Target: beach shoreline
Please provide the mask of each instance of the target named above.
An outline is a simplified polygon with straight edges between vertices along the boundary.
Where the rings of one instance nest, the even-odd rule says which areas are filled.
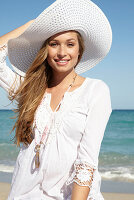
[[[119,193],[134,194],[134,182],[129,182],[113,180],[103,180],[102,178],[101,185],[101,192],[104,193]],[[13,173],[4,172],[0,172],[0,182],[3,183],[8,183],[10,184],[11,182]]]

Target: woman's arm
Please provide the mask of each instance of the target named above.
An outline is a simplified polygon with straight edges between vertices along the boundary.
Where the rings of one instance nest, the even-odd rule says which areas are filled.
[[[8,55],[7,46],[8,40],[15,38],[22,34],[34,20],[31,20],[22,26],[0,37],[0,86],[8,92],[9,92],[11,85],[14,89],[14,91],[18,88],[21,82],[22,80],[23,82],[23,77],[22,77],[14,72],[7,66],[6,61],[6,56]]]
[[[20,75],[19,75],[14,72],[8,67],[6,63],[7,49],[7,44],[3,45],[5,46],[1,46],[0,51],[0,87],[1,87],[7,91],[9,93],[11,87],[15,88],[13,89],[15,90],[19,87],[21,80],[21,79]]]
[[[98,167],[98,158],[100,150],[101,143],[104,135],[105,129],[111,113],[112,111],[111,105],[110,92],[108,87],[104,82],[100,80],[96,80],[96,82],[93,86],[92,91],[90,87],[90,92],[89,93],[90,97],[90,100],[88,106],[88,111],[82,138],[79,145],[77,157],[74,164],[74,168],[72,173],[66,183],[68,185],[72,183],[73,181],[72,195],[72,199],[70,200],[87,200],[88,196],[88,192],[90,197],[90,198],[94,200],[93,195],[90,190],[91,190],[98,193],[98,188],[100,184],[101,178],[100,180],[100,176],[97,175]]]
[[[3,44],[7,44],[8,40],[18,37],[29,27],[31,23],[33,23],[34,20],[30,20],[30,21],[23,25],[13,30],[8,33],[7,33],[4,35],[0,37],[0,46],[5,45]]]
[[[90,188],[86,186],[80,186],[76,183],[74,181],[73,186],[71,200],[87,200],[88,195],[90,191]]]

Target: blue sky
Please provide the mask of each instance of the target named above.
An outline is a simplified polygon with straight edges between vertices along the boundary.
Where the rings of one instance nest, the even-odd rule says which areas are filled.
[[[124,1],[126,0],[93,0],[103,11],[109,19],[112,28],[113,34],[113,40],[112,47],[109,53],[106,58],[93,68],[87,72],[80,75],[93,78],[101,79],[106,82],[110,89],[112,106],[113,109],[134,109],[134,55],[134,12],[134,1],[132,0]],[[0,36],[24,24],[28,21],[35,18],[47,7],[55,1],[49,0],[26,0],[20,1],[16,0],[8,1],[2,1],[0,5],[1,10],[0,15]],[[8,101],[7,94],[1,87],[0,89],[0,109],[8,109],[13,108],[13,105],[5,106],[11,102]],[[9,64],[8,58],[7,63]]]

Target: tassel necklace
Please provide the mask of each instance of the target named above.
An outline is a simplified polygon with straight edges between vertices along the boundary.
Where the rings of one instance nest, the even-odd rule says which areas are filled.
[[[41,139],[39,144],[37,144],[36,139],[35,137],[35,143],[36,145],[34,150],[36,154],[35,157],[35,167],[38,168],[39,168],[40,164],[40,149],[42,144],[44,144],[44,140],[45,141],[49,138],[47,137],[46,139],[46,136],[48,136],[48,132],[50,131],[51,125],[52,124],[54,115],[53,114],[57,111],[58,111],[61,106],[62,100],[63,102],[64,95],[63,96],[60,102],[54,111],[51,115],[50,117],[49,124],[48,122],[44,129]],[[67,90],[64,94],[67,92],[68,92],[73,85],[75,81],[77,74],[75,74],[75,78],[74,76],[73,81],[69,86]]]

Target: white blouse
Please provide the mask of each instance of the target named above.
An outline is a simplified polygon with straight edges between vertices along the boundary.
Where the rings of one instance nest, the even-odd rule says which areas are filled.
[[[18,155],[13,174],[10,193],[7,200],[71,200],[71,195],[73,182],[75,182],[81,186],[85,186],[90,187],[90,192],[87,199],[90,200],[104,200],[100,192],[101,178],[98,169],[98,158],[101,144],[106,126],[112,111],[111,106],[110,94],[108,86],[103,81],[98,79],[86,78],[80,87],[71,92],[66,92],[63,99],[60,109],[56,112],[53,112],[50,106],[51,94],[46,92],[43,97],[41,103],[38,107],[35,113],[33,125],[33,129],[35,136],[32,142],[28,147],[22,146]],[[15,76],[17,76],[17,88],[19,85],[20,77],[13,72],[6,64],[7,47],[2,51],[0,51],[0,86],[4,88],[7,92],[13,83]],[[54,121],[48,134],[48,138],[45,145],[42,145],[40,152],[40,167],[35,169],[35,138],[38,143],[50,116],[53,116]]]

